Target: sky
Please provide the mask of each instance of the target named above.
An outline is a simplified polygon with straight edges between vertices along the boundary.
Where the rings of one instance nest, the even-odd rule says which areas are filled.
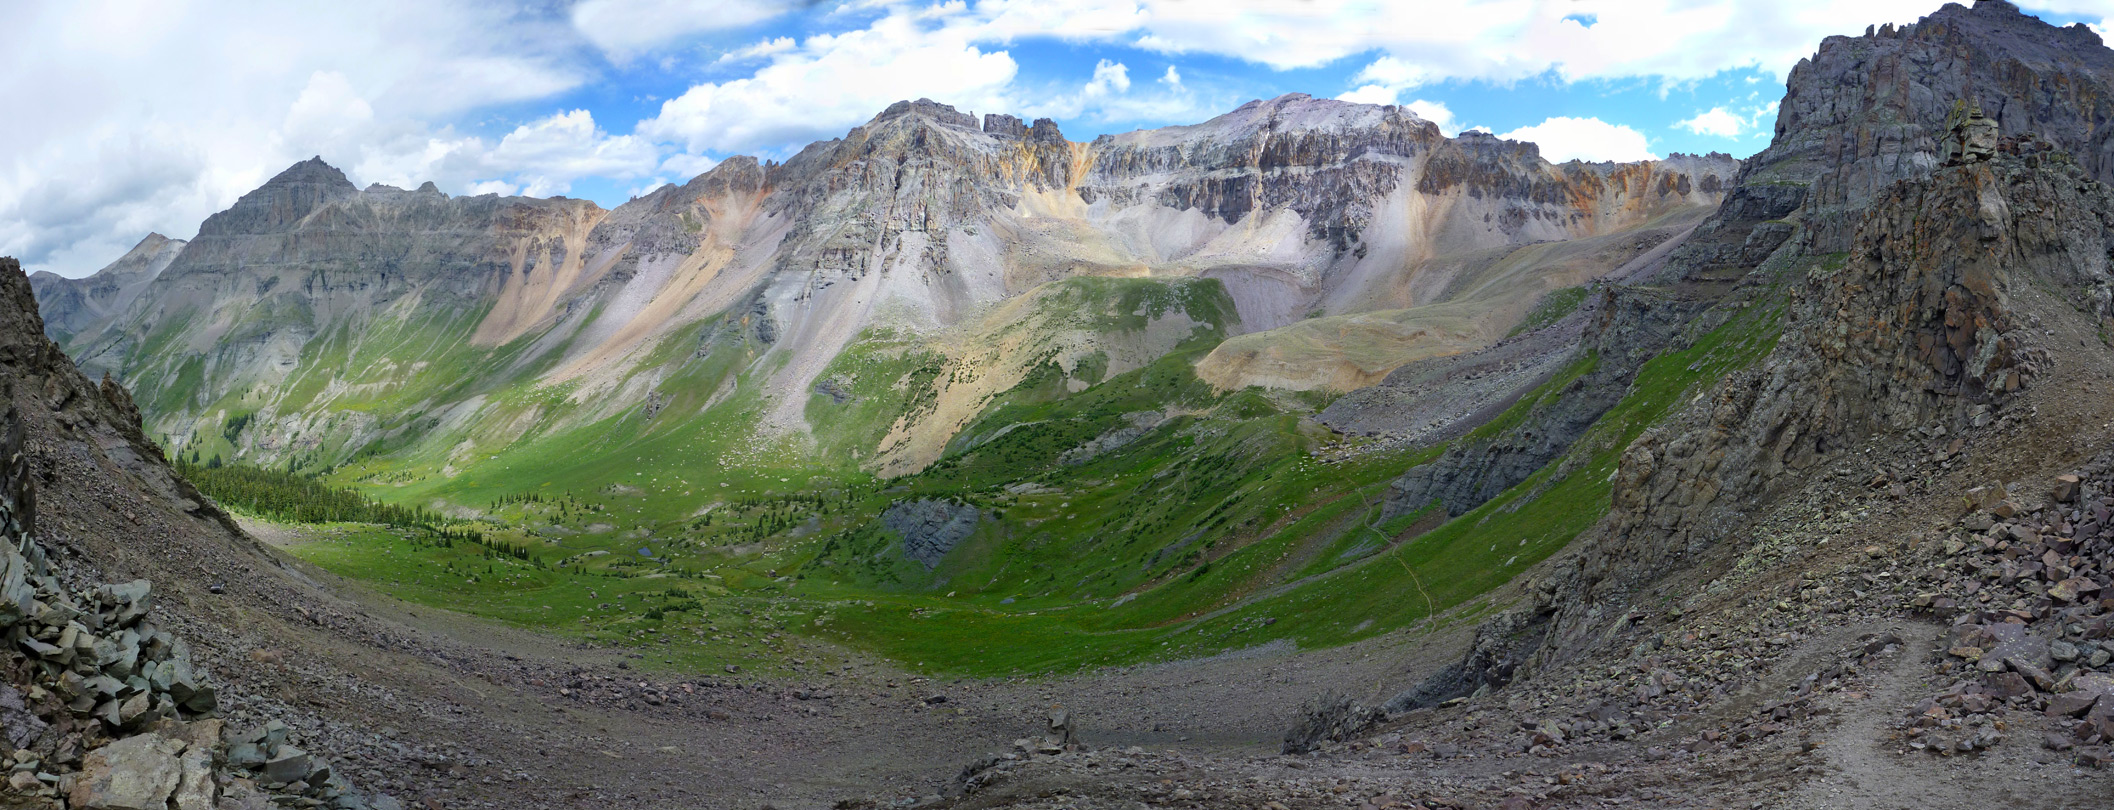
[[[1634,160],[1715,151],[1745,157],[1767,146],[1787,72],[1830,34],[1861,35],[1868,24],[1909,23],[1943,5],[1933,0],[596,0],[477,1],[0,0],[0,29],[11,33],[0,55],[0,97],[11,101],[0,140],[0,255],[18,256],[28,270],[84,276],[113,261],[150,232],[189,239],[203,220],[296,161],[319,155],[361,185],[434,183],[450,194],[567,195],[613,207],[664,183],[685,181],[732,154],[784,159],[812,141],[841,136],[896,100],[926,97],[974,112],[1053,118],[1070,139],[1205,120],[1247,101],[1290,93],[1408,107],[1450,134],[1473,127],[1538,144],[1550,160]],[[2020,7],[2058,25],[2114,26],[2114,0],[2019,0]]]

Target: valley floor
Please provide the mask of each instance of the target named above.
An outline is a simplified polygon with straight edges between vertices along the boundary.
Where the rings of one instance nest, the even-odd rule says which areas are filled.
[[[1051,711],[1068,711],[1081,740],[1096,748],[1143,748],[1242,758],[1272,755],[1303,702],[1322,693],[1351,691],[1367,703],[1383,700],[1458,657],[1470,632],[1463,626],[1428,634],[1401,632],[1338,648],[1301,652],[1285,641],[1201,659],[1023,679],[926,679],[853,649],[809,650],[808,654],[845,662],[820,673],[674,672],[630,650],[564,640],[429,606],[408,604],[304,563],[291,562],[303,575],[347,600],[327,609],[333,618],[366,626],[430,665],[444,666],[467,695],[447,690],[428,697],[429,713],[441,718],[477,768],[401,774],[402,795],[448,801],[505,797],[555,806],[728,807],[826,808],[846,799],[929,799],[944,792],[964,765],[1043,733]],[[244,529],[282,551],[312,541],[313,529],[245,520]],[[344,645],[323,636],[315,649],[282,651],[290,657],[341,655]],[[421,690],[426,676],[408,673],[391,689]]]

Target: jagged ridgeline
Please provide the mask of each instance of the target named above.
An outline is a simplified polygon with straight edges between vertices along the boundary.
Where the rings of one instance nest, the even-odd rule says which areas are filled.
[[[1738,165],[1724,155],[1619,165],[1547,164],[1532,146],[1470,133],[1451,140],[1407,110],[1291,96],[1247,105],[1203,124],[1068,142],[1050,122],[974,116],[928,101],[899,103],[841,139],[814,144],[781,165],[740,158],[606,212],[582,200],[447,196],[436,189],[359,188],[319,159],[296,165],[205,222],[189,244],[155,237],[91,279],[36,278],[51,333],[90,371],[111,371],[134,389],[154,435],[182,457],[377,476],[435,492],[540,465],[539,451],[630,460],[662,446],[744,467],[808,466],[898,474],[926,467],[996,399],[1069,394],[1177,351],[1203,346],[1196,373],[1220,389],[1344,390],[1371,382],[1409,360],[1481,346],[1511,331],[1542,292],[1573,286],[1690,224],[1717,203]],[[1549,257],[1552,239],[1574,246]]]

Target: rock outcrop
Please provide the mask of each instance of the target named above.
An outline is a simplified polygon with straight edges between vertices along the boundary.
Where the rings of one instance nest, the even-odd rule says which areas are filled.
[[[154,279],[174,261],[187,243],[182,240],[171,240],[157,233],[151,233],[130,251],[111,265],[86,278],[72,279],[43,271],[32,275],[30,281],[48,330],[54,339],[64,341],[76,334],[96,328],[105,320],[126,311]]]
[[[1688,424],[1648,433],[1626,451],[1605,544],[1586,578],[1613,588],[1634,586],[1637,573],[1666,570],[1673,556],[1716,541],[1724,528],[1709,526],[1709,517],[1733,504],[1747,504],[1869,435],[1975,428],[2003,415],[2003,404],[2037,374],[2039,353],[2011,301],[2023,284],[2048,283],[2082,299],[2103,301],[2110,281],[2109,251],[2114,245],[2114,196],[2067,156],[2029,139],[2008,144],[2019,156],[1942,170],[1929,180],[1900,183],[1880,198],[1866,218],[1855,249],[1839,269],[1823,263],[1804,279],[1783,341],[1764,365],[1729,379]]]
[[[1943,162],[1947,129],[1965,109],[1981,108],[2003,137],[2032,133],[2075,157],[2087,177],[2114,183],[2114,128],[2099,111],[2114,103],[2114,55],[2084,23],[2058,29],[2026,14],[2005,0],[1980,0],[1969,7],[1951,3],[1911,26],[1876,26],[1861,37],[1831,37],[1792,70],[1770,147],[1749,160],[1741,180],[1807,185],[1810,198],[1803,216],[1815,252],[1835,252],[1848,248],[1865,208],[1898,180],[1926,176]]]
[[[190,643],[156,622],[154,584],[144,579],[102,584],[56,566],[38,534],[36,480],[29,457],[35,453],[21,408],[31,401],[54,409],[60,429],[88,434],[119,427],[106,446],[133,463],[136,475],[161,477],[168,497],[214,517],[219,511],[169,472],[160,458],[131,448],[150,447],[138,433],[138,416],[120,386],[91,386],[43,334],[26,279],[12,259],[0,259],[0,382],[8,399],[0,415],[0,630],[9,651],[0,663],[0,733],[12,749],[4,758],[14,774],[0,789],[0,801],[12,807],[88,810],[211,810],[220,806],[223,784],[243,796],[276,794],[287,801],[351,810],[396,807],[394,800],[361,793],[319,761],[290,778],[251,779],[236,761],[230,774],[218,686],[194,660]],[[39,390],[25,390],[41,374]]]
[[[903,555],[931,570],[951,551],[974,533],[984,518],[983,512],[976,506],[939,499],[921,499],[892,503],[881,515],[882,526],[899,536]]]

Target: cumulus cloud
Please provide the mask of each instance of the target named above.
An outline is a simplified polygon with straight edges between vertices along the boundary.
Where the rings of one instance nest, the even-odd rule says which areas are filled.
[[[1676,122],[1677,126],[1695,133],[1727,138],[1736,138],[1749,126],[1749,120],[1722,107],[1715,107],[1691,118]]]
[[[1450,137],[1459,133],[1458,125],[1453,112],[1444,103],[1421,100],[1412,100],[1404,106],[1425,120],[1429,121],[1438,127],[1442,133]]]
[[[1127,92],[1131,86],[1127,67],[1121,63],[1103,59],[1098,61],[1092,77],[1083,91],[1089,96],[1102,96]]]
[[[1760,67],[1783,74],[1828,34],[1859,33],[1866,22],[1909,22],[1936,9],[1932,0],[1871,0],[1858,4],[1856,30],[1852,32],[1836,4],[1811,0],[1759,4],[1734,0],[1575,0],[1561,4],[1531,0],[1468,0],[1452,3],[1373,3],[1360,0],[1312,0],[1295,4],[1264,0],[1222,0],[1208,4],[1179,0],[1141,0],[1142,22],[1133,34],[1137,45],[1169,54],[1206,53],[1261,63],[1279,69],[1314,67],[1378,49],[1396,66],[1413,66],[1419,74],[1411,79],[1360,75],[1356,82],[1399,88],[1420,82],[1454,79],[1517,80],[1553,71],[1567,80],[1653,76],[1676,81],[1700,79],[1731,67]]]
[[[953,26],[932,27],[918,14],[894,9],[865,29],[809,37],[793,48],[768,55],[768,63],[747,77],[699,84],[663,103],[657,115],[640,123],[637,132],[656,139],[678,143],[691,152],[783,152],[812,140],[834,136],[865,121],[892,101],[925,96],[964,106],[997,109],[1019,66],[1005,50],[987,51],[972,42],[972,32]]]
[[[1417,99],[1402,104],[1399,99],[1401,91],[1395,88],[1374,84],[1368,84],[1336,96],[1338,100],[1367,104],[1384,105],[1398,105],[1408,109],[1419,117],[1436,125],[1442,133],[1450,137],[1456,135],[1460,130],[1454,112],[1442,102]]]
[[[1338,100],[1364,104],[1389,105],[1396,104],[1400,92],[1393,88],[1375,84],[1368,84],[1336,96]]]
[[[619,60],[705,32],[743,28],[780,16],[791,9],[791,3],[768,0],[714,0],[705,4],[689,0],[584,0],[572,8],[571,21],[582,34],[611,57]]]
[[[0,53],[0,94],[19,112],[0,132],[0,188],[0,253],[18,256],[30,267],[80,275],[114,259],[150,230],[188,238],[201,220],[294,162],[318,154],[348,170],[384,150],[396,150],[402,163],[465,139],[445,123],[484,108],[548,96],[583,84],[592,75],[569,23],[489,6],[389,0],[352,4],[165,3],[148,0],[103,0],[96,2],[24,5],[8,13],[12,46]],[[491,178],[460,176],[460,184]]]
[[[1596,118],[1552,117],[1539,124],[1520,128],[1498,135],[1504,139],[1537,143],[1544,158],[1554,163],[1576,160],[1595,162],[1607,161],[1624,162],[1659,159],[1649,150],[1646,136],[1631,127],[1606,123]]]
[[[661,172],[679,178],[678,182],[685,182],[708,171],[718,164],[718,160],[708,156],[688,154],[674,154],[665,159],[659,168]]]

